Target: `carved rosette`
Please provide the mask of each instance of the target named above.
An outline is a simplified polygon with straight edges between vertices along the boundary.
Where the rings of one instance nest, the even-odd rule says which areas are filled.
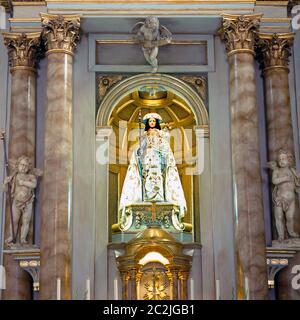
[[[264,33],[260,33],[258,43],[257,42],[258,59],[260,63],[263,70],[274,67],[279,67],[288,68],[290,53],[294,40],[294,33],[272,34]]]
[[[27,69],[33,71],[36,69],[38,62],[42,56],[43,52],[40,33],[3,33],[4,39],[4,43],[8,49],[9,63],[12,72],[17,69]]]
[[[231,15],[223,14],[223,23],[221,28],[219,31],[222,40],[224,41],[226,49],[229,55],[239,52],[248,52],[254,54],[254,47],[257,36],[258,29],[260,24],[261,14],[245,15]]]
[[[73,55],[76,47],[76,43],[80,37],[80,15],[67,15],[63,16],[61,15],[57,15],[41,14],[42,23],[43,29],[42,35],[45,42],[46,49],[48,54],[52,52],[61,52]]]

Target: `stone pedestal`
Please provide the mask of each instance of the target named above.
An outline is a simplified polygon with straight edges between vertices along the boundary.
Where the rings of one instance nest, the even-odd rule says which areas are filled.
[[[237,295],[239,299],[267,299],[267,273],[265,261],[265,242],[260,164],[258,133],[258,121],[256,99],[256,91],[254,57],[254,42],[261,15],[248,15],[242,16],[224,15],[221,35],[225,43],[228,54],[228,58],[230,69],[230,97],[231,119],[232,158],[233,172],[233,183],[236,225],[236,239],[235,237],[238,276],[237,281]],[[249,284],[249,291],[246,285]]]
[[[19,295],[22,295],[22,299],[31,300],[31,299],[36,300],[38,299],[39,284],[39,269],[40,265],[39,258],[40,250],[36,246],[32,247],[27,247],[17,245],[13,248],[4,251],[6,261],[9,262],[9,268],[6,275],[6,280],[8,284],[6,289],[10,294],[8,298],[15,300],[20,299]],[[17,281],[17,285],[15,285],[15,281]]]
[[[24,270],[19,266],[19,262],[14,259],[14,252],[4,252],[4,264],[6,271],[6,289],[4,290],[3,299],[6,300],[32,300],[32,289],[30,275]]]
[[[158,202],[154,203],[148,202],[138,203],[126,206],[123,215],[119,217],[119,223],[112,226],[113,234],[112,238],[113,242],[127,241],[133,238],[139,232],[146,229],[149,225],[149,224],[156,223],[169,232],[178,240],[186,242],[192,242],[193,238],[191,231],[192,231],[192,224],[181,222],[179,217],[180,213],[179,206],[174,205],[166,202]]]
[[[48,61],[47,72],[47,92],[45,118],[45,135],[44,168],[41,222],[41,270],[40,293],[41,299],[55,299],[57,279],[61,278],[61,299],[71,299],[70,277],[71,273],[70,259],[71,251],[71,230],[72,176],[73,172],[72,147],[73,138],[72,117],[73,63],[73,54],[79,35],[79,16],[61,16],[42,14],[43,36],[46,46],[46,53]]]

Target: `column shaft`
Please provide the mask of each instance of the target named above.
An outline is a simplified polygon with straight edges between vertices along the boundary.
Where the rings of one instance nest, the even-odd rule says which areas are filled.
[[[273,68],[264,72],[265,96],[266,107],[267,123],[268,149],[269,160],[276,160],[279,149],[284,149],[290,152],[294,155],[294,143],[291,116],[290,101],[288,79],[288,70],[281,68]]]
[[[288,75],[289,71],[288,66],[288,58],[290,54],[290,49],[293,44],[294,33],[276,34],[266,34],[260,33],[259,48],[259,58],[263,71],[265,95],[265,103],[267,119],[268,154],[269,161],[276,161],[279,149],[283,149],[295,156],[293,132],[291,114],[289,87],[289,82]]]
[[[44,162],[43,195],[42,199],[41,240],[41,264],[43,267],[41,274],[41,295],[42,299],[50,299],[54,297],[56,292],[56,280],[59,276],[62,282],[62,298],[66,299],[70,298],[70,255],[71,251],[70,242],[70,231],[72,180],[72,56],[64,53],[50,53],[48,57],[47,82],[47,103],[45,115],[45,139]]]
[[[48,64],[47,69],[47,86],[45,120],[45,135],[44,168],[41,225],[41,254],[40,295],[41,299],[56,299],[57,278],[61,278],[61,299],[71,299],[71,268],[70,264],[71,256],[72,183],[73,164],[72,153],[72,91],[73,77],[72,72],[74,43],[78,36],[79,28],[79,18],[77,19],[60,16],[42,14],[42,20],[44,28],[43,35],[46,44]]]
[[[230,69],[230,100],[232,125],[231,129],[232,143],[232,157],[234,177],[234,194],[236,205],[236,248],[239,259],[244,275],[241,280],[239,288],[244,287],[245,296],[247,296],[246,288],[244,284],[249,280],[250,299],[257,299],[266,298],[266,292],[267,280],[266,275],[265,242],[263,212],[262,193],[262,188],[260,170],[259,145],[258,136],[258,123],[256,101],[256,91],[254,65],[254,58],[252,54],[248,53],[238,53],[229,57]]]
[[[224,15],[223,22],[223,28],[221,32],[227,48],[230,68],[230,95],[232,154],[234,199],[235,207],[235,218],[236,234],[235,239],[237,262],[237,295],[239,299],[267,299],[267,278],[263,210],[260,165],[258,131],[258,120],[256,100],[256,90],[254,60],[254,39],[261,15],[236,16]]]

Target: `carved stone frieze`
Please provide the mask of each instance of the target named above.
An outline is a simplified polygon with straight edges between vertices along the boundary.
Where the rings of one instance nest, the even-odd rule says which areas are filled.
[[[183,79],[182,80],[190,84],[194,88],[195,88],[197,92],[205,102],[207,98],[207,81],[205,77],[199,76],[183,76],[179,78]]]
[[[100,102],[103,99],[107,92],[113,86],[117,83],[124,79],[124,76],[122,75],[101,75],[98,79],[98,98]]]

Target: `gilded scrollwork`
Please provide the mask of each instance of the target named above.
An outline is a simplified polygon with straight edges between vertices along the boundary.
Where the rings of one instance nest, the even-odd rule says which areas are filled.
[[[31,68],[35,69],[40,58],[42,57],[43,53],[41,39],[41,33],[3,33],[4,39],[4,43],[8,50],[9,62],[10,68],[20,67],[24,67]]]
[[[162,224],[164,228],[169,229],[171,227],[170,216],[170,212],[166,211],[163,211],[157,214],[157,220]]]
[[[73,53],[76,47],[76,43],[80,37],[80,15],[71,15],[67,16],[57,15],[41,14],[43,30],[42,35],[45,42],[45,45],[48,52],[53,50],[56,51],[61,51],[67,53]]]
[[[258,59],[260,62],[263,69],[271,67],[279,66],[284,67],[288,67],[291,48],[293,44],[294,38],[294,33],[274,34],[260,33],[258,43],[257,42]]]
[[[125,78],[124,77],[123,75],[102,75],[99,77],[98,84],[98,93],[99,101],[101,101],[104,97],[109,89],[113,86]]]
[[[223,14],[223,23],[221,28],[219,31],[222,40],[224,41],[226,49],[229,54],[235,51],[240,50],[245,51],[250,51],[254,52],[254,48],[260,22],[261,14],[247,15],[239,15],[241,16]]]
[[[183,76],[179,78],[188,83],[194,88],[195,88],[197,92],[205,102],[207,98],[207,81],[205,77],[199,76]]]

